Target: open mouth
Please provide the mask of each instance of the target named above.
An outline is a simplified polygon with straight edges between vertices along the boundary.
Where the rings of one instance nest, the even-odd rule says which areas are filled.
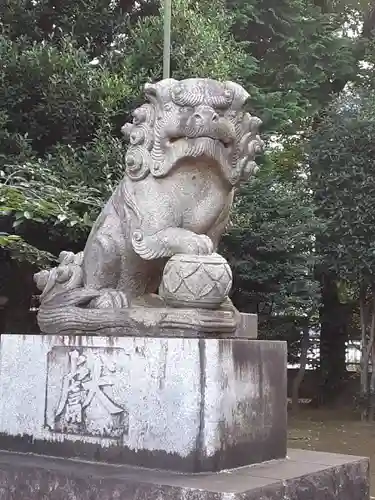
[[[215,138],[207,136],[191,137],[183,136],[179,136],[181,137],[173,137],[168,140],[167,145],[167,146],[171,146],[177,142],[181,140],[189,141],[193,141],[201,139],[203,139],[219,143],[225,148],[229,148],[233,142],[229,140],[230,139],[226,140],[221,138]]]

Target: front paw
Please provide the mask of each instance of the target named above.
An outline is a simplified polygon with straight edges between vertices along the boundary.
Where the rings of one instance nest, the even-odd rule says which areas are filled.
[[[200,255],[208,255],[213,253],[214,249],[214,245],[212,241],[208,236],[204,235],[193,234],[180,244],[180,249],[179,253],[191,254]]]
[[[170,227],[151,236],[144,236],[141,231],[134,231],[132,238],[132,245],[136,253],[145,260],[150,260],[160,258],[170,257],[174,255],[183,253],[188,254],[192,254],[205,255],[213,253],[214,249],[214,245],[212,241],[208,236],[196,234],[190,231],[180,228],[176,228]]]

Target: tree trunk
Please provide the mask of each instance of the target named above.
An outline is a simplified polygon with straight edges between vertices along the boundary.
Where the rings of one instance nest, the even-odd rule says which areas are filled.
[[[365,372],[364,375],[366,378],[368,384],[370,377],[370,382],[367,388],[368,392],[368,399],[367,416],[369,421],[373,421],[375,413],[375,372],[374,368],[375,350],[375,287],[371,287],[371,298],[369,315],[367,315],[367,320],[370,324],[368,338],[366,334],[367,341],[364,367]],[[371,361],[371,378],[369,373],[370,359]],[[367,330],[367,325],[365,325],[365,333]],[[365,315],[362,319],[366,320]]]
[[[319,403],[322,405],[332,403],[339,394],[342,388],[343,382],[346,378],[346,343],[348,338],[347,331],[347,316],[344,312],[344,306],[340,303],[336,280],[331,276],[323,273],[320,277],[322,304],[320,312],[320,321],[321,325],[320,338],[320,374]]]
[[[0,295],[0,334],[5,333],[6,323],[6,311],[8,302],[8,298],[4,296]]]
[[[367,328],[368,322],[368,314],[366,308],[366,287],[361,286],[360,293],[360,312],[361,334],[361,360],[360,365],[361,369],[360,378],[360,393],[362,410],[361,411],[361,420],[367,420],[368,416],[368,410],[369,406],[368,402],[369,392],[369,379],[368,374],[369,356],[367,344],[368,344]]]
[[[292,396],[292,411],[296,413],[299,409],[299,394],[300,386],[304,378],[306,367],[308,355],[309,342],[310,338],[309,331],[309,327],[310,326],[306,325],[303,330],[301,342],[301,347],[300,366],[298,372],[293,381]]]
[[[371,356],[371,375],[370,380],[369,395],[370,393],[369,402],[369,413],[368,420],[370,421],[374,421],[375,411],[375,356],[375,344],[372,345]]]
[[[339,298],[336,284],[333,277],[324,272],[319,272],[319,278],[321,285],[322,306],[320,313],[321,332],[320,337],[320,386],[318,402],[324,404],[330,402],[340,388],[343,379],[346,375],[346,343],[347,339],[346,318],[342,322]],[[344,76],[337,79],[331,79],[322,83],[322,89],[333,97],[339,95],[344,89],[347,83],[356,79],[358,72],[358,66],[365,53],[366,43],[374,38],[375,30],[375,0],[372,0],[367,11],[364,15],[361,36],[357,39],[353,52],[353,62]],[[318,128],[325,110],[323,108],[315,117],[312,124],[312,133]],[[316,5],[321,8],[323,12],[330,10],[329,3],[325,0],[314,0]],[[361,373],[361,388],[367,386],[366,395],[368,395],[368,383],[365,379],[368,375],[368,371],[364,372],[362,368]],[[318,253],[324,256],[324,244],[317,239]]]

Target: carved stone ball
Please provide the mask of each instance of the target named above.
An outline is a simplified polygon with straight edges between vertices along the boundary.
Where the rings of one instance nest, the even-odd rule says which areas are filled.
[[[172,257],[167,263],[165,267],[159,292],[169,306],[174,307],[188,307],[193,308],[216,309],[226,300],[230,291],[232,284],[232,273],[229,265],[225,259],[217,253],[207,255],[178,254]]]

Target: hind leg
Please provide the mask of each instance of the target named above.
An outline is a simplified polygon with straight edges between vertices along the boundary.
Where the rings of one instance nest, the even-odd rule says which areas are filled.
[[[83,262],[84,278],[85,285],[93,288],[102,289],[107,288],[116,290],[121,272],[121,256],[124,251],[125,244],[118,218],[108,215],[100,221],[99,227],[94,228],[88,239],[84,252]]]
[[[126,243],[122,234],[122,230],[118,218],[108,215],[99,221],[98,227],[94,228],[87,242],[84,252],[83,265],[85,286],[97,289],[101,291],[100,296],[92,300],[89,305],[90,308],[119,308],[128,307],[129,303],[129,298],[126,292],[118,290],[118,285],[120,280],[122,269],[122,257],[126,249]]]

